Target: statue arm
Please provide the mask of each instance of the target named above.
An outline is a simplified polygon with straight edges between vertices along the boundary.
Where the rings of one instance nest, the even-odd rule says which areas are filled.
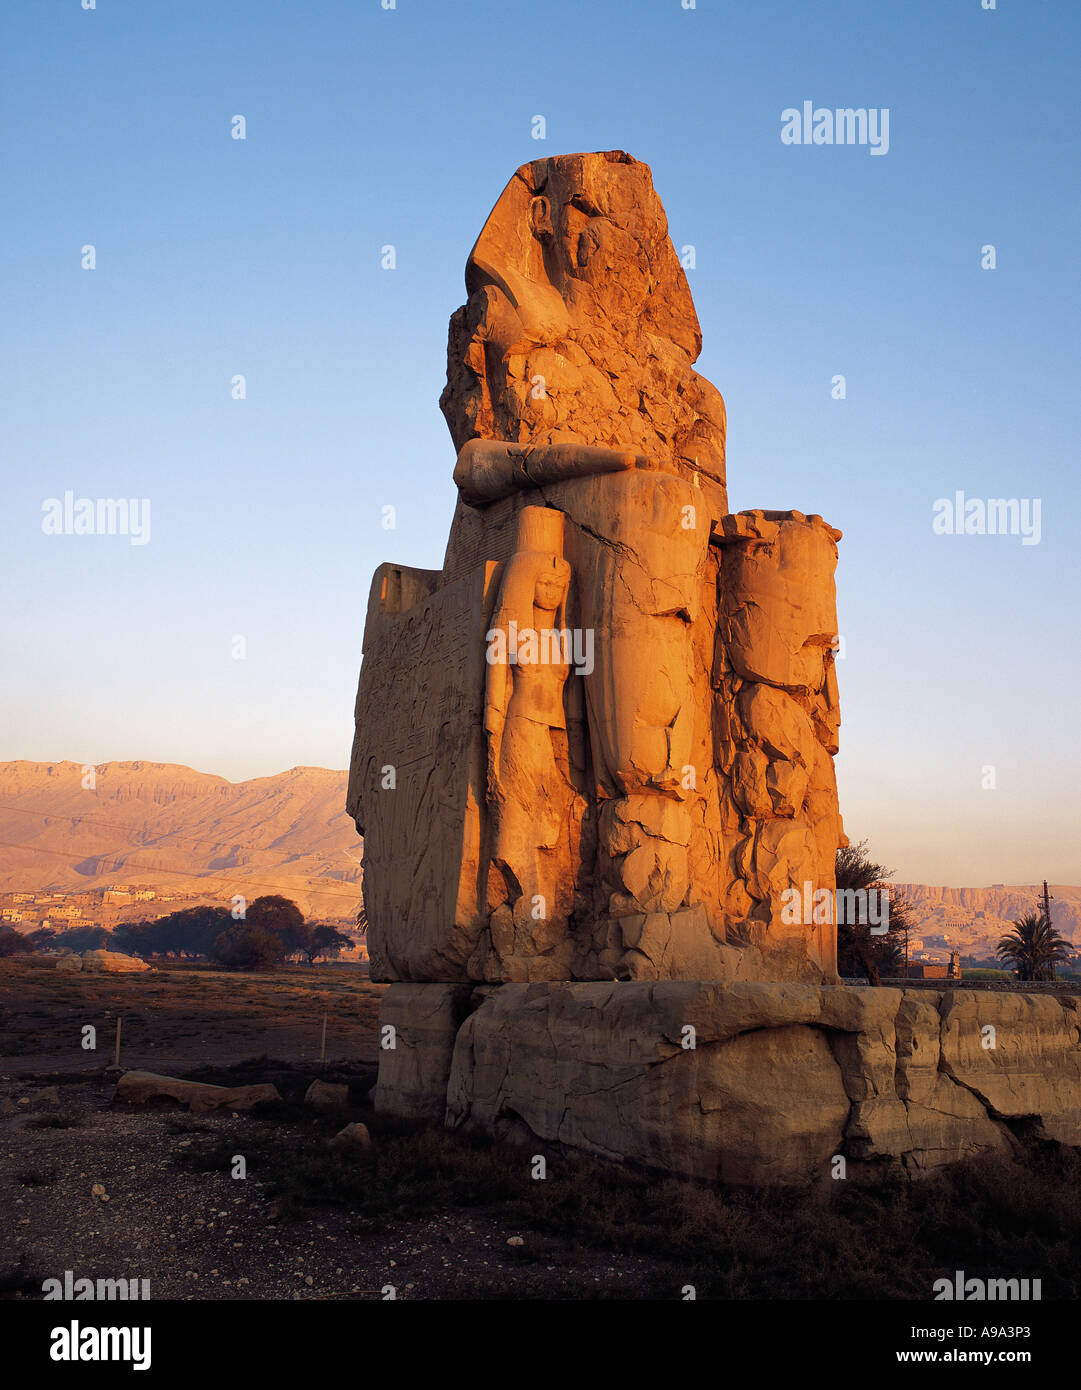
[[[649,467],[646,457],[629,450],[567,442],[533,446],[494,440],[472,439],[461,448],[454,471],[454,479],[463,501],[472,506],[482,506],[521,490],[588,476]]]
[[[488,663],[486,674],[484,724],[487,747],[487,785],[489,801],[494,799],[499,783],[499,773],[502,739],[510,693],[509,688],[512,678],[508,665],[503,660]]]

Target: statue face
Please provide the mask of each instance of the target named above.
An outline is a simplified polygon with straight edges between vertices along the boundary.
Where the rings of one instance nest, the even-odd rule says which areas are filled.
[[[535,584],[534,606],[544,612],[555,613],[566,598],[570,574],[570,567],[568,563],[560,560],[554,565],[552,570],[541,574]]]

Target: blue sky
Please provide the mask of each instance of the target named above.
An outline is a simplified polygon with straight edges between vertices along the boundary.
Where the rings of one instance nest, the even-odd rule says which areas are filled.
[[[1080,880],[1077,420],[1081,5],[1047,0],[905,0],[761,0],[753,4],[670,0],[431,0],[184,3],[161,0],[48,0],[4,7],[0,132],[7,199],[0,229],[6,307],[1,388],[4,532],[1,758],[176,761],[239,780],[300,764],[347,765],[367,587],[382,559],[437,568],[454,504],[452,445],[436,403],[444,380],[447,318],[463,300],[463,261],[492,204],[519,163],[548,154],[619,147],[651,164],[676,246],[695,246],[691,283],[705,340],[698,366],[728,402],[730,504],[817,511],[845,531],[838,574],[843,748],[837,762],[845,825],[905,878],[940,884]],[[781,112],[803,104],[890,109],[890,151],[781,143]],[[42,534],[42,503],[69,490],[77,497],[150,498],[151,540]],[[955,494],[1041,499],[1042,537],[933,535],[932,504]],[[396,246],[397,269],[381,269],[383,245]],[[530,138],[535,114],[546,117],[547,140]],[[234,375],[246,376],[247,399],[231,399]],[[831,399],[834,375],[846,376],[847,399]],[[985,244],[996,246],[996,269],[980,268]],[[383,506],[396,507],[397,529],[382,529]],[[83,246],[95,246],[96,269],[81,268]],[[248,138],[230,138],[239,113]]]

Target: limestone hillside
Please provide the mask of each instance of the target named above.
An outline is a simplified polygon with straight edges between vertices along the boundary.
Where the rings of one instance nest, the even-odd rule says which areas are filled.
[[[93,789],[84,787],[84,766],[71,762],[40,763],[17,761],[0,764],[0,894],[53,889],[69,894],[116,885],[155,888],[157,912],[165,895],[190,894],[227,903],[235,892],[250,898],[275,891],[294,898],[310,914],[345,919],[354,917],[360,901],[361,842],[344,809],[347,772],[301,766],[279,774],[236,783],[183,766],[149,762],[112,762],[96,766]]]
[[[360,901],[361,841],[344,809],[347,772],[300,766],[279,774],[237,783],[179,765],[147,762],[115,762],[97,765],[94,789],[84,788],[81,763],[0,762],[0,894],[56,890],[67,895],[115,885],[152,887],[159,896],[137,915],[154,915],[178,904],[163,900],[178,894],[227,903],[235,892],[251,898],[271,891],[295,898],[309,915],[352,920]],[[934,887],[911,883],[896,885],[913,905],[921,933],[967,951],[994,943],[1016,917],[1034,906],[1038,885],[999,885],[975,888]],[[1066,938],[1081,944],[1081,887],[1052,884],[1054,922]]]
[[[897,885],[899,892],[912,904],[920,932],[937,947],[939,937],[945,938],[950,947],[966,953],[988,946],[992,948],[1018,917],[1036,908],[1037,895],[1042,892],[1042,885],[997,885],[975,888],[934,887],[909,883]],[[1081,887],[1049,884],[1052,900],[1052,922],[1068,941],[1081,946]]]

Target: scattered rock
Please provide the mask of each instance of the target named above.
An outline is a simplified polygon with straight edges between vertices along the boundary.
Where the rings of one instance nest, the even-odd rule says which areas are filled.
[[[229,1088],[203,1083],[192,1082],[141,1071],[129,1071],[119,1079],[113,1101],[131,1105],[144,1104],[155,1099],[170,1098],[187,1105],[191,1111],[197,1113],[227,1108],[238,1112],[249,1110],[261,1102],[282,1099],[276,1087],[270,1084],[261,1084]]]
[[[344,1128],[329,1141],[329,1148],[346,1156],[358,1154],[371,1149],[372,1143],[367,1126],[362,1123],[351,1123]]]
[[[58,1105],[60,1102],[60,1097],[58,1089],[55,1085],[36,1091],[30,1100],[35,1108],[42,1105]]]
[[[149,971],[151,968],[148,963],[136,957],[117,952],[102,950],[92,950],[83,953],[82,960],[83,971],[115,973],[132,973]]]
[[[324,1111],[347,1108],[348,1104],[348,1086],[344,1084],[330,1084],[317,1079],[312,1082],[303,1099],[305,1104]]]
[[[507,1245],[511,1247],[520,1247],[524,1246],[525,1242],[523,1238],[519,1236],[512,1236],[507,1239]]]

